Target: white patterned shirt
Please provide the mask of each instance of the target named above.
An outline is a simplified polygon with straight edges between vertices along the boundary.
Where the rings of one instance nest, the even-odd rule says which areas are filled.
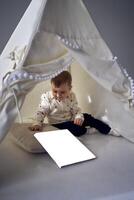
[[[79,118],[82,120],[84,120],[83,113],[82,115],[81,110],[78,106],[78,103],[75,94],[72,92],[71,91],[69,97],[64,100],[60,101],[56,100],[53,95],[52,92],[53,91],[49,91],[43,94],[42,93],[41,100],[39,106],[39,108],[36,115],[36,119],[37,123],[36,124],[42,125],[44,121],[44,118],[47,117],[48,121],[48,123],[53,124],[59,123],[67,121],[72,121],[77,118]]]

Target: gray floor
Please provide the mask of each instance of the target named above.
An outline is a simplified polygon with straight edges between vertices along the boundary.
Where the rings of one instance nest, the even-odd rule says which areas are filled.
[[[90,148],[97,156],[97,159],[69,166],[59,169],[52,159],[46,154],[31,154],[24,151],[13,143],[8,137],[8,136],[0,146],[0,200],[43,200],[41,199],[50,200],[91,200],[89,199],[96,200],[134,200],[134,145],[124,139],[111,136],[106,136],[96,133],[97,134],[83,136],[83,140],[86,146]]]

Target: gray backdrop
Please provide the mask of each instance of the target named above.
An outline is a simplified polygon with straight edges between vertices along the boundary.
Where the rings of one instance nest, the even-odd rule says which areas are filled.
[[[130,75],[134,78],[133,62],[134,42],[133,36],[134,34],[134,1],[132,0],[84,0],[85,3],[93,19],[103,38],[106,42],[114,55],[118,57],[118,61],[120,65],[126,68]],[[23,14],[25,10],[31,1],[32,0],[24,0],[20,1],[16,0],[0,0],[0,52],[1,52],[9,38]]]

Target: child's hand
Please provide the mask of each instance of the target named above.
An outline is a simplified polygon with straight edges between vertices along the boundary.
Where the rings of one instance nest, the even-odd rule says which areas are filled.
[[[81,126],[82,126],[83,122],[83,120],[79,118],[75,118],[77,119],[74,119],[74,124]]]
[[[28,126],[29,130],[34,131],[42,131],[43,127],[40,125],[31,125],[33,126],[29,127]]]

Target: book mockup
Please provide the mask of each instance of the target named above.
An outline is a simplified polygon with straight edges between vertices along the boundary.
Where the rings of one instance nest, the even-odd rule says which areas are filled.
[[[56,163],[58,166],[60,168],[64,166],[69,165],[80,162],[90,160],[96,158],[96,156],[83,144],[68,130],[66,129],[62,130],[57,130],[45,132],[38,132],[34,134],[35,137]]]

